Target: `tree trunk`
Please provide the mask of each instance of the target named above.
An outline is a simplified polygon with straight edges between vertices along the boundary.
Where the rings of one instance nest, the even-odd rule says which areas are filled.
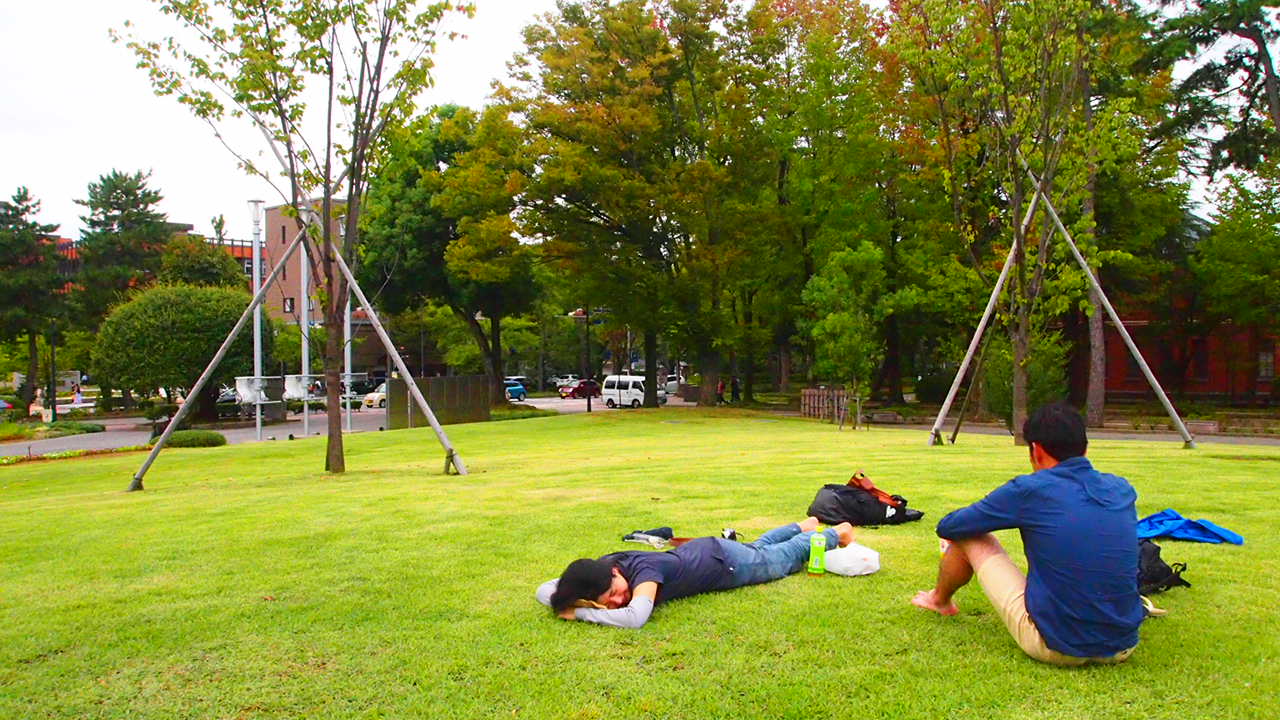
[[[28,330],[28,363],[27,372],[20,393],[25,406],[30,406],[33,401],[38,382],[39,362],[37,336],[35,330]]]
[[[722,358],[719,352],[711,348],[704,348],[699,354],[699,369],[701,373],[701,379],[699,393],[698,406],[707,407],[715,407],[717,403],[717,397],[716,388],[720,379]]]
[[[658,336],[655,330],[645,329],[643,333],[643,345],[645,361],[645,386],[643,403],[645,407],[658,407],[657,396],[657,389],[658,377],[657,373],[658,343]]]
[[[494,403],[498,405],[505,405],[507,401],[506,397],[504,379],[504,365],[502,355],[501,332],[501,318],[495,315],[489,318],[490,324],[490,352],[492,357],[491,364],[493,371]]]
[[[345,319],[344,314],[345,304],[328,298],[325,302],[325,324],[327,328],[323,366],[326,389],[326,409],[327,431],[325,470],[332,473],[345,473],[344,439],[342,432],[341,366],[343,362],[342,329]],[[407,403],[412,406],[412,394],[406,393]],[[405,378],[406,383],[413,382],[413,378]]]
[[[778,345],[779,361],[779,369],[777,387],[779,392],[784,393],[789,392],[789,380],[792,368],[791,365],[792,358],[789,343],[784,341]]]
[[[189,413],[188,417],[204,422],[216,422],[218,418],[217,400],[219,395],[219,388],[215,383],[207,382],[197,397],[188,396],[185,402],[196,403],[195,409]]]
[[[883,388],[883,398],[887,403],[897,405],[905,404],[902,387],[901,349],[900,328],[895,314],[889,314],[884,321],[883,330],[885,341],[885,354],[881,369],[880,377],[877,383],[877,389]]]
[[[1086,426],[1099,428],[1103,426],[1105,413],[1105,383],[1106,367],[1105,334],[1103,311],[1099,294],[1091,286],[1089,294],[1092,307],[1088,322],[1090,357],[1086,403]],[[1101,243],[1097,235],[1095,212],[1097,199],[1097,169],[1096,152],[1092,144],[1089,153],[1087,186],[1083,202],[1082,213],[1086,226],[1085,232],[1093,242],[1094,248],[1099,248]],[[1091,102],[1091,88],[1090,75],[1087,69],[1082,71],[1083,107],[1087,129],[1091,135],[1094,128],[1094,120]],[[1089,271],[1098,278],[1097,268],[1091,265]]]
[[[1029,320],[1024,306],[1017,315],[1011,335],[1013,351],[1012,384],[1012,403],[1011,422],[1015,445],[1026,445],[1023,434],[1023,425],[1027,417],[1028,385],[1026,366],[1029,354]]]

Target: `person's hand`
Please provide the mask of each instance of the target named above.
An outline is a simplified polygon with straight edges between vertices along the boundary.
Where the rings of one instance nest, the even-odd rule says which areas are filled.
[[[556,614],[562,619],[569,620],[571,621],[576,619],[575,613],[576,609],[575,607],[570,607]]]

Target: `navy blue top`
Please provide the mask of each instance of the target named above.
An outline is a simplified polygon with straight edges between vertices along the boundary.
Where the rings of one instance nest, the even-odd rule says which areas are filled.
[[[1138,628],[1145,615],[1137,589],[1138,557],[1136,523],[1136,492],[1125,478],[1096,471],[1084,456],[1065,460],[1052,468],[1014,478],[974,504],[948,514],[937,525],[937,535],[950,539],[963,539],[1002,529],[1019,528],[1029,566],[1025,599],[1028,612],[1050,648],[1074,657],[1103,657],[1135,646],[1138,641]]]
[[[709,591],[726,589],[733,576],[732,569],[727,563],[720,538],[702,537],[690,541],[672,550],[664,552],[626,551],[603,556],[599,560],[617,567],[633,589],[640,583],[651,581],[659,583],[656,604]]]

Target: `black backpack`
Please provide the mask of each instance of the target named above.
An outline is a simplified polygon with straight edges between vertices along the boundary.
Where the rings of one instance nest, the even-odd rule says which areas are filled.
[[[808,509],[808,515],[816,517],[822,522],[831,525],[846,522],[856,526],[896,524],[917,520],[923,517],[923,512],[908,508],[906,499],[896,495],[891,497],[901,503],[896,506],[882,502],[871,493],[861,488],[838,484],[826,484],[818,492]]]
[[[1175,563],[1171,566],[1161,558],[1161,548],[1149,539],[1142,539],[1138,541],[1139,557],[1138,583],[1140,595],[1147,595],[1164,591],[1176,586],[1191,587],[1190,583],[1181,577],[1186,568],[1186,563]]]

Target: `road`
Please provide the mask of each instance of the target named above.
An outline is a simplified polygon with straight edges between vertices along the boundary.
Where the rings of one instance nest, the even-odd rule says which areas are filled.
[[[96,450],[148,444],[150,437],[150,424],[140,418],[106,418],[95,421],[107,427],[104,432],[33,441],[15,441],[0,443],[0,455],[35,455],[79,449]],[[1107,430],[1090,430],[1089,435],[1091,439],[1182,442],[1176,433],[1143,433]],[[546,398],[529,398],[528,405],[565,414],[587,412],[587,401],[583,399]],[[291,416],[290,422],[263,426],[263,441],[280,441],[303,436],[303,422],[299,416]],[[386,411],[366,410],[351,412],[351,432],[376,431],[386,426]],[[1205,443],[1280,446],[1280,438],[1260,436],[1205,435],[1197,439]],[[220,430],[231,445],[256,441],[256,429],[251,426]],[[986,425],[965,425],[958,442],[963,442],[963,434],[1008,435],[1002,427]],[[326,415],[318,412],[310,414],[309,423],[312,435],[324,434]],[[919,425],[878,426],[919,433],[923,443],[930,427]],[[625,409],[609,410],[598,400],[592,400],[592,412],[629,412]],[[694,407],[694,404],[672,397],[667,404],[668,408]],[[949,425],[945,436],[949,436]]]

